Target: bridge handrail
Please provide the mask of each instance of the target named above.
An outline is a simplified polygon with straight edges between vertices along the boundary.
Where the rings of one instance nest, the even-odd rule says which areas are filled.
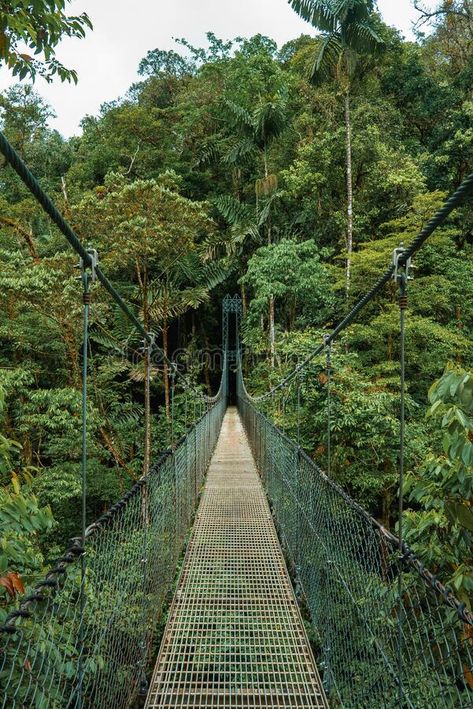
[[[398,537],[387,529],[373,517],[358,503],[319,466],[300,445],[295,442],[266,415],[255,407],[251,399],[246,399],[259,416],[309,464],[325,483],[333,489],[354,511],[374,528],[395,551],[400,550],[400,542]],[[462,621],[473,627],[473,613],[467,608],[465,603],[461,602],[456,598],[452,589],[442,584],[435,575],[426,568],[418,558],[415,553],[406,543],[402,542],[403,555],[401,559],[411,566],[423,579],[428,585],[441,595],[446,602],[455,610]],[[239,375],[244,386],[240,364]]]
[[[76,233],[61,213],[17,152],[10,143],[2,131],[0,131],[0,151],[11,166],[46,213],[56,225],[74,250],[80,257],[85,266],[93,269],[97,278],[118,306],[130,321],[141,336],[147,346],[151,346],[158,351],[160,357],[182,381],[184,386],[206,402],[212,403],[215,397],[208,397],[196,388],[165,353],[163,349],[156,346],[154,332],[147,331],[104,273],[99,264],[95,263],[88,249],[84,247]]]

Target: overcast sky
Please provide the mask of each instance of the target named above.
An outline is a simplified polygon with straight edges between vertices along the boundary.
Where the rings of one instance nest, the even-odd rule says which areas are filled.
[[[275,39],[279,46],[303,33],[312,33],[311,27],[297,16],[285,0],[172,0],[166,3],[160,0],[74,0],[67,8],[72,15],[86,10],[94,25],[94,31],[89,31],[85,40],[65,39],[57,49],[57,56],[66,66],[78,69],[79,81],[77,86],[63,85],[57,81],[49,86],[42,78],[36,81],[37,91],[51,104],[58,117],[50,123],[66,136],[78,133],[80,119],[87,114],[96,114],[103,102],[115,99],[124,93],[137,78],[138,63],[148,50],[158,47],[162,49],[175,48],[173,37],[184,37],[197,46],[205,46],[205,35],[208,30],[224,39],[261,33]],[[411,0],[378,0],[378,6],[386,22],[401,29],[405,36],[411,38],[412,22],[417,18]],[[13,82],[6,70],[0,71],[0,90],[4,89]]]

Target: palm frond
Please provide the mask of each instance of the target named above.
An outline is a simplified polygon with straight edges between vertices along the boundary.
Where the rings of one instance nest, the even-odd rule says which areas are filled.
[[[229,267],[221,261],[211,261],[203,265],[199,280],[200,284],[205,286],[210,291],[214,289],[218,285],[225,281],[229,273]]]
[[[323,32],[331,33],[335,31],[337,27],[337,17],[331,6],[331,2],[322,0],[290,0],[290,4],[297,14],[315,27]]]
[[[216,197],[213,201],[213,203],[219,213],[229,225],[242,224],[246,223],[252,219],[250,211],[247,205],[244,204],[231,195],[224,195]]]
[[[335,0],[332,3],[332,9],[335,16],[340,24],[357,22],[369,19],[375,8],[375,4],[374,0]]]
[[[369,21],[361,21],[350,24],[346,32],[346,45],[358,53],[369,52],[373,53],[382,49],[384,45],[384,41],[382,39],[376,32]]]
[[[277,95],[276,97],[257,106],[254,112],[253,117],[255,132],[255,138],[259,148],[262,149],[273,139],[278,137],[283,131],[287,123],[287,100],[285,96],[281,95]]]
[[[233,145],[224,157],[224,162],[228,164],[237,164],[241,163],[243,159],[256,153],[253,138],[244,138]]]
[[[256,243],[260,243],[260,235],[258,225],[255,221],[254,210],[247,205],[240,202],[231,195],[218,196],[213,202],[215,206],[225,220],[231,227],[229,235],[225,240],[225,247],[227,254],[234,255],[237,251],[238,247],[244,243],[248,238]]]
[[[197,156],[196,162],[197,166],[203,166],[216,162],[221,158],[222,150],[222,145],[218,140],[210,139],[208,143],[201,148]]]
[[[237,224],[233,225],[229,230],[216,232],[205,240],[202,245],[202,252],[205,260],[228,256],[234,256],[237,252],[238,247],[248,238],[252,239],[257,244],[260,240],[260,235],[256,224],[252,222],[243,225]],[[235,267],[235,262],[231,262],[226,267],[229,273]]]
[[[343,46],[339,34],[332,34],[324,37],[318,54],[315,60],[311,75],[311,80],[314,84],[321,80],[329,78],[336,69],[343,51]]]
[[[253,129],[253,123],[251,114],[243,107],[229,99],[224,99],[224,104],[228,111],[233,121],[234,127],[239,129],[242,132],[252,133]]]
[[[270,197],[265,203],[264,206],[259,215],[258,226],[261,227],[266,223],[270,216],[273,204],[280,196],[282,192],[274,192]]]
[[[119,342],[113,337],[103,333],[101,333],[96,330],[92,329],[90,332],[90,339],[94,342],[101,345],[107,350],[111,350],[121,354],[123,348],[123,343]]]
[[[114,338],[120,342],[126,342],[133,335],[135,331],[128,318],[118,306],[119,305],[114,305],[114,315],[113,326],[111,331]]]

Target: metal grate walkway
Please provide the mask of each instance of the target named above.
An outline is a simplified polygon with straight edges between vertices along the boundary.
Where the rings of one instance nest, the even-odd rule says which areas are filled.
[[[177,707],[188,709],[215,707],[328,707],[290,582],[270,512],[238,414],[235,409],[228,409],[210,467],[195,524],[154,672],[146,704],[147,709]]]

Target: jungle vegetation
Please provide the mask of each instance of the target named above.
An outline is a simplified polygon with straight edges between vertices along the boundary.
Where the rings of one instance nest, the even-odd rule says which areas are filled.
[[[0,16],[0,58],[22,81],[0,95],[0,126],[86,244],[97,249],[104,270],[169,355],[188,354],[188,372],[202,389],[213,391],[220,375],[195,355],[220,343],[220,305],[226,292],[242,294],[247,378],[250,390],[262,394],[314,348],[388,265],[395,247],[410,241],[473,167],[473,1],[451,0],[440,3],[429,31],[408,42],[384,23],[373,2],[338,2],[338,16],[329,2],[311,3],[320,9],[309,17],[306,2],[292,0],[294,9],[313,22],[312,30],[281,47],[264,35],[225,42],[209,32],[205,49],[179,39],[173,51],[150,48],[139,63],[139,79],[123,98],[103,105],[98,116],[84,116],[80,135],[67,140],[49,126],[52,110],[28,80],[35,74],[75,81],[74,71],[54,62],[54,49],[62,33],[82,35],[91,22],[86,16],[67,18],[63,2],[35,3],[43,14],[32,23],[22,12]],[[80,526],[80,400],[81,292],[75,267],[77,259],[11,170],[2,166],[0,178],[0,615],[57,555]],[[451,217],[416,258],[407,319],[407,365],[408,395],[406,521],[408,543],[467,604],[473,593],[473,208],[469,204]],[[332,476],[387,527],[395,530],[397,517],[399,414],[399,338],[397,290],[393,282],[334,346],[332,392]],[[143,344],[100,288],[94,288],[91,314],[89,468],[88,520],[96,518],[131,486],[143,470],[143,372],[136,355]],[[327,442],[325,362],[321,357],[306,370],[300,383],[302,411],[296,412],[294,388],[277,397],[269,411],[280,427],[299,439],[310,455],[324,468]],[[152,376],[153,458],[170,443],[170,372],[157,364]],[[185,393],[175,390],[178,427],[184,427]],[[17,43],[27,38],[40,59],[17,53]]]

